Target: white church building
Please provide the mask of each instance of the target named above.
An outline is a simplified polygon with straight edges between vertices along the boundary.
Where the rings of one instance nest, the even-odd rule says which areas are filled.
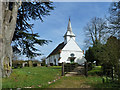
[[[61,62],[70,63],[74,63],[83,64],[86,60],[84,57],[83,51],[81,49],[76,42],[75,39],[76,36],[75,35],[72,31],[71,22],[69,18],[69,20],[67,30],[67,31],[64,36],[64,42],[60,43],[48,56],[46,60],[46,64],[50,65],[48,64],[52,63],[54,65],[58,65],[58,63],[63,63]]]

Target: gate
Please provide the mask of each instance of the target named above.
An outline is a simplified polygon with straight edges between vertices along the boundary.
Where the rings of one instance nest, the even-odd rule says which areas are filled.
[[[84,63],[84,65],[80,65],[76,63],[71,63],[73,64],[68,63],[64,63],[63,61],[62,66],[62,75],[63,77],[66,73],[71,72],[77,72],[77,75],[85,75],[87,78],[87,72],[88,70],[87,71],[88,65],[87,67],[87,62]]]

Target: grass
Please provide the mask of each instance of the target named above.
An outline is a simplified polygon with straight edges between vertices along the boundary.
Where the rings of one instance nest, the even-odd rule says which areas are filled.
[[[64,77],[56,82],[56,83],[51,84],[49,87],[52,88],[89,88],[94,87],[90,85],[91,83],[94,84],[100,82],[102,82],[100,77],[89,77],[87,78],[83,76],[76,76],[66,77],[67,76]]]
[[[50,67],[28,67],[16,69],[13,69],[13,72],[9,78],[3,78],[2,81],[2,88],[23,88],[27,87],[38,88],[111,88],[115,87],[120,88],[120,85],[113,83],[102,83],[102,77],[98,76],[88,76],[87,78],[84,76],[75,76],[65,77],[67,76],[62,77],[56,81],[57,82],[53,82],[54,80],[59,77],[60,78],[61,74],[61,67],[57,66],[54,66]],[[48,82],[52,82],[54,83],[49,84]]]
[[[57,67],[53,66],[55,67],[28,67],[16,69],[13,69],[13,71],[9,78],[3,78],[2,81],[2,88],[22,88],[26,87],[39,88],[44,88],[48,86],[48,82],[52,81],[61,75],[61,67]]]
[[[102,75],[102,67],[100,66],[95,66],[92,70],[88,71],[88,75],[93,75],[91,76],[98,75]]]
[[[48,87],[51,88],[111,88],[118,87],[116,88],[120,87],[120,85],[113,83],[104,83],[103,85],[102,80],[102,78],[98,76],[90,76],[86,78],[85,76],[76,76],[66,77],[67,76],[63,77],[63,78],[59,80],[54,83],[53,83]]]

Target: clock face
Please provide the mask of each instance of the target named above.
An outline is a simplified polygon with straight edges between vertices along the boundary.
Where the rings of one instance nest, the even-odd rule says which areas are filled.
[[[70,56],[73,57],[75,56],[74,53],[71,53]]]

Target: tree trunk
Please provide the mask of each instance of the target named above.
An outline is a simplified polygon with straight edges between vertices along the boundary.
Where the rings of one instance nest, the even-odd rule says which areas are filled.
[[[21,4],[21,2],[13,2],[12,6],[12,10],[9,9],[9,2],[1,2],[0,0],[0,6],[1,6],[0,10],[1,8],[0,12],[3,12],[1,13],[0,14],[0,26],[1,24],[0,31],[0,64],[1,68],[0,66],[2,73],[2,77],[9,77],[10,73],[11,75],[12,69],[12,51],[13,53],[12,49],[12,45],[11,47],[12,40],[14,33],[16,25],[17,13],[18,9]]]

